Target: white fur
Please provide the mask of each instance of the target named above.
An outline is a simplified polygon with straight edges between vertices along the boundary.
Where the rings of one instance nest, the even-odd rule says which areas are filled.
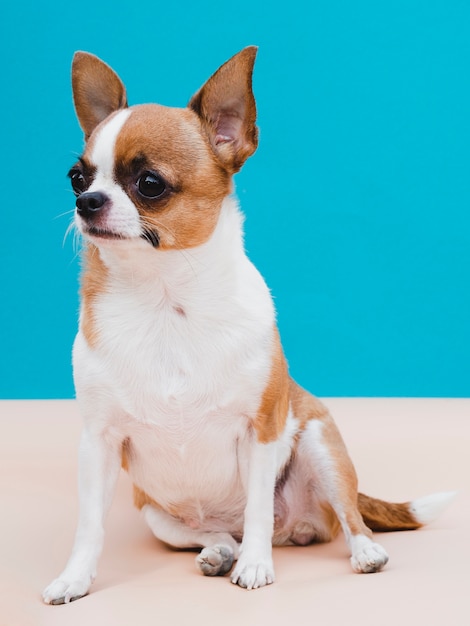
[[[128,108],[118,111],[107,121],[97,133],[93,146],[92,155],[93,164],[97,167],[98,173],[104,180],[113,180],[114,166],[114,151],[117,138],[125,123],[132,113],[132,109]]]
[[[456,496],[458,492],[441,492],[416,499],[411,502],[410,509],[417,521],[422,524],[428,524],[434,521],[445,509]]]
[[[359,573],[371,573],[379,571],[385,566],[389,559],[388,555],[382,546],[374,542],[368,537],[362,534],[358,534],[350,537],[350,543],[352,555],[351,558],[351,564],[354,570]]]
[[[274,522],[274,490],[278,472],[277,457],[278,441],[267,444],[260,444],[254,441],[249,452],[246,482],[246,488],[247,500],[244,515],[244,529],[240,555],[236,566],[231,578],[232,582],[248,589],[256,588],[274,582],[274,572],[272,558],[272,538]]]
[[[84,428],[81,438],[79,472],[79,492],[80,512],[73,550],[65,569],[43,592],[43,598],[46,603],[67,603],[86,594],[96,575],[97,563],[102,550],[104,535],[104,520],[111,502],[121,463],[120,451],[121,447],[117,440],[104,439],[94,428]],[[105,420],[105,415],[101,415],[101,419]]]

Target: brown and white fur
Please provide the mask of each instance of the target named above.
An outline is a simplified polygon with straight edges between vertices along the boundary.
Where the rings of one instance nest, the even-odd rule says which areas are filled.
[[[257,48],[248,47],[224,64],[183,109],[151,105],[128,107],[125,89],[117,75],[95,56],[80,51],[74,57],[72,77],[75,108],[86,139],[85,151],[70,173],[77,200],[75,223],[85,240],[80,326],[73,352],[76,392],[84,420],[80,451],[80,515],[73,552],[63,572],[43,593],[45,603],[65,603],[87,594],[94,579],[103,543],[103,526],[121,466],[127,470],[135,486],[135,501],[156,537],[177,548],[203,548],[195,561],[205,575],[231,573],[231,582],[251,590],[274,582],[272,546],[330,541],[342,528],[355,572],[377,572],[389,559],[384,549],[373,540],[371,530],[414,529],[433,519],[448,502],[450,494],[439,494],[397,506],[358,494],[356,474],[339,432],[324,405],[290,379],[276,325],[273,301],[265,282],[244,252],[241,214],[232,193],[232,176],[257,147],[256,109],[250,82]]]

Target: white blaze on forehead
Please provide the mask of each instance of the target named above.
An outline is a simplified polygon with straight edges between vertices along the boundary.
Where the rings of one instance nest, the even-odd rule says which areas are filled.
[[[116,113],[98,132],[91,150],[90,160],[92,164],[96,166],[96,175],[92,183],[87,191],[92,192],[98,191],[105,194],[108,199],[108,210],[104,212],[100,219],[99,227],[123,238],[140,238],[142,231],[139,214],[134,204],[115,178],[114,170],[115,166],[115,149],[117,138],[124,124],[131,114],[131,110],[125,109]],[[77,218],[79,223],[81,219]]]
[[[116,140],[124,124],[131,114],[131,109],[123,109],[114,115],[110,121],[105,124],[96,137],[91,156],[91,160],[101,175],[106,178],[112,178],[114,169],[114,156]]]

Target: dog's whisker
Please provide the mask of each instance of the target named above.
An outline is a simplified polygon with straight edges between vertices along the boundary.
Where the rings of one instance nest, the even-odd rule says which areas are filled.
[[[81,235],[79,231],[75,228],[73,235],[73,249],[75,253],[75,257],[80,253],[81,245]]]
[[[64,234],[62,245],[64,247],[68,236],[71,234],[72,236],[72,244],[73,256],[69,264],[73,264],[80,254],[81,250],[81,244],[80,246],[81,238],[81,234],[77,228],[74,220],[72,220],[66,230]]]
[[[74,220],[72,220],[69,224],[64,234],[62,245],[64,246],[68,236],[73,232],[74,232],[74,238],[76,235],[76,226]],[[75,233],[74,231],[75,229]]]
[[[55,216],[54,217],[53,219],[59,219],[63,217],[71,215],[75,213],[75,208],[69,210]]]

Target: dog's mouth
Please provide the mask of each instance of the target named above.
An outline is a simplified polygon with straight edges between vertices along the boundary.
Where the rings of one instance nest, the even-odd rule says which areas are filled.
[[[111,241],[128,241],[133,238],[105,229],[88,225],[84,231],[84,234],[93,238],[101,239]],[[150,243],[154,248],[158,248],[160,244],[160,241],[158,233],[150,229],[145,229],[139,237]]]
[[[100,228],[93,226],[87,226],[85,230],[85,234],[94,238],[104,239],[109,240],[124,240],[128,238],[118,233],[108,230]]]

